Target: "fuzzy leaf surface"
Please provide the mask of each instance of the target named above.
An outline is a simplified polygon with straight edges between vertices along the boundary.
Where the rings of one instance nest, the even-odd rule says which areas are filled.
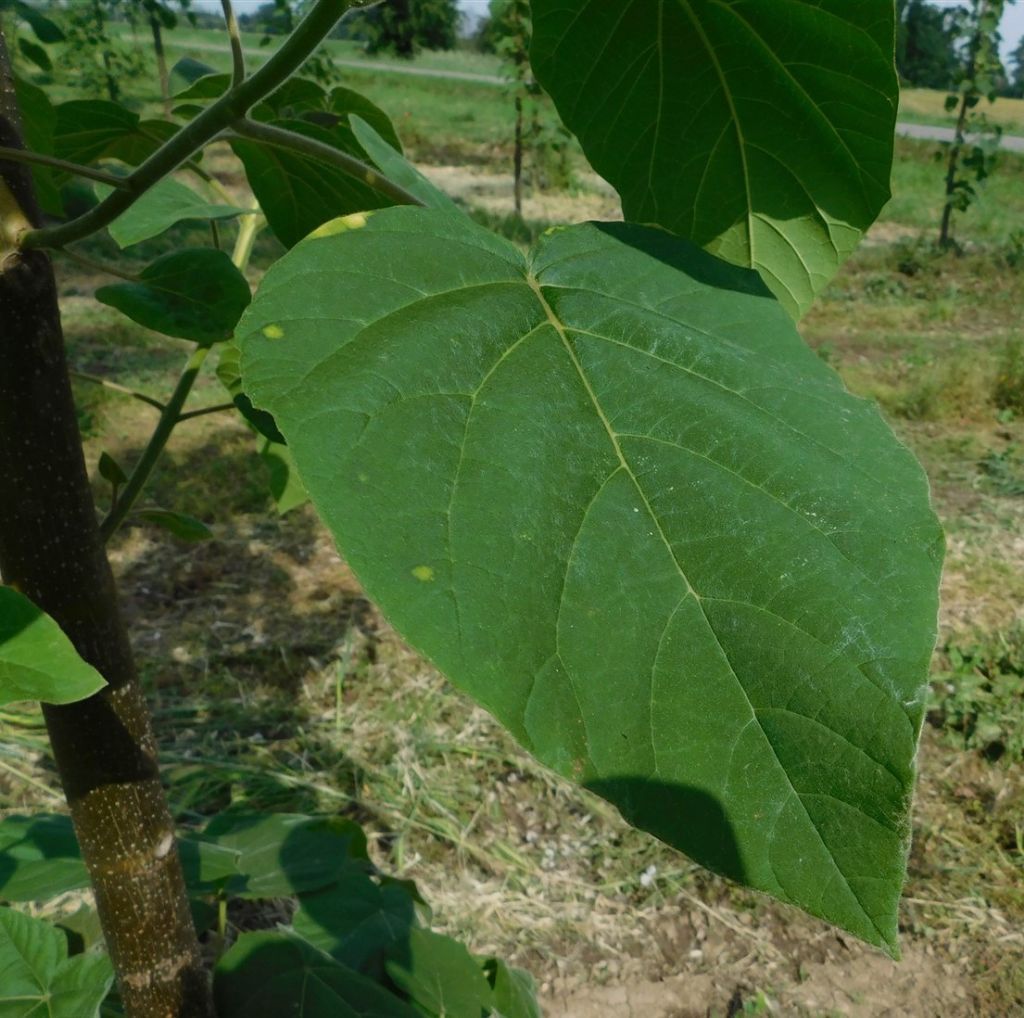
[[[459,215],[399,207],[330,224],[272,267],[239,327],[243,385],[256,406],[273,413],[315,506],[365,587],[405,637],[496,716],[542,761],[614,802],[628,819],[715,870],[793,903],[892,951],[909,835],[908,812],[928,661],[934,641],[942,538],[922,470],[869,403],[847,394],[836,374],[800,340],[791,319],[754,273],[730,265],[663,231],[622,224],[586,224],[547,233],[528,256]]]
[[[888,199],[898,88],[894,65],[894,8],[891,0],[679,0],[618,4],[578,0],[533,0],[532,62],[539,81],[552,96],[566,126],[576,134],[594,168],[619,190],[627,220],[660,224],[736,264],[755,267],[793,315],[802,314],[846,258]]]

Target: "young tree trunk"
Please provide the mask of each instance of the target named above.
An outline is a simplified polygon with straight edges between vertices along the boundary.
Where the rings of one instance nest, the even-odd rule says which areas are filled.
[[[961,98],[954,140],[950,148],[945,185],[945,202],[940,223],[939,247],[948,248],[952,244],[951,230],[953,206],[953,197],[956,187],[960,156],[965,140],[965,133],[968,110],[968,97],[966,93]]]
[[[516,93],[515,100],[515,132],[514,155],[514,199],[515,211],[518,216],[522,217],[522,198],[523,184],[522,180],[523,166],[523,100],[521,91]]]
[[[170,97],[169,86],[169,76],[164,46],[162,36],[162,27],[158,17],[154,14],[150,14],[149,18],[159,75],[161,96],[165,111],[169,113],[169,101]]]
[[[82,656],[103,674],[110,686],[82,703],[44,709],[50,740],[83,855],[92,880],[101,922],[129,1018],[207,1018],[212,1008],[173,835],[173,823],[159,778],[150,718],[137,677],[108,561],[100,536],[80,440],[65,359],[54,274],[45,253],[15,251],[12,234],[26,221],[38,222],[30,175],[19,165],[0,161],[0,575],[56,619]],[[5,42],[0,29],[0,146],[20,146],[20,126]]]

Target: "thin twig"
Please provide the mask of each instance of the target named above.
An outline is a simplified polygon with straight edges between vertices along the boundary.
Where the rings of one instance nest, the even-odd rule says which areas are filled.
[[[233,66],[232,86],[237,87],[246,77],[245,61],[238,23],[230,0],[221,0],[223,11],[231,46]]]
[[[242,218],[232,255],[232,261],[240,272],[245,272],[250,260],[256,236],[259,231],[266,223],[265,217],[260,213],[258,201],[254,198],[252,202],[252,214]]]
[[[100,526],[101,537],[105,543],[115,533],[135,504],[180,417],[181,412],[201,368],[209,352],[210,347],[199,347],[190,357],[170,399],[163,408],[160,419],[141,456],[133,470],[116,505],[112,507]]]
[[[240,138],[258,141],[268,145],[297,152],[317,160],[334,166],[399,204],[424,205],[420,199],[367,164],[341,150],[319,141],[273,125],[243,119],[233,125],[233,131],[226,131],[223,136],[230,140]]]
[[[0,160],[44,166],[62,170],[73,175],[94,180],[116,188],[127,188],[126,178],[112,174],[96,168],[74,163],[55,157],[23,149],[0,146]]]
[[[162,412],[165,408],[165,404],[156,399],[138,391],[99,376],[75,370],[69,368],[69,374],[73,377],[95,384],[132,397],[153,407]]]
[[[232,401],[214,405],[179,414],[178,419],[179,423],[202,416],[219,412],[235,409],[235,405]]]
[[[122,279],[128,282],[136,283],[140,281],[138,277],[105,263],[100,262],[67,247],[56,249],[58,253],[87,268]]]

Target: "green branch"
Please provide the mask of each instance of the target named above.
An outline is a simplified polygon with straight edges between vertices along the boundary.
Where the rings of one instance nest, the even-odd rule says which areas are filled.
[[[61,170],[73,175],[94,180],[116,188],[126,188],[126,178],[111,174],[99,169],[71,162],[60,158],[13,147],[0,146],[0,160],[33,165],[45,166]]]
[[[233,73],[232,82],[233,86],[237,86],[246,78],[246,72],[243,47],[241,41],[238,23],[230,0],[221,0],[223,11],[231,46],[233,65]]]
[[[102,377],[69,368],[69,373],[72,377],[98,385],[131,397],[145,403],[162,412],[165,408],[165,404],[156,399],[145,394]]]
[[[272,92],[306,61],[345,11],[356,4],[359,0],[318,0],[311,11],[266,63],[251,76],[234,86],[179,131],[123,180],[123,188],[112,193],[92,210],[65,224],[29,231],[22,238],[22,248],[60,247],[103,229],[133,204],[138,197],[185,162],[197,151],[219,134],[244,118],[250,108]]]
[[[289,130],[243,118],[233,125],[233,131],[227,131],[221,136],[229,140],[240,138],[261,142],[267,145],[293,151],[336,167],[400,204],[424,205],[420,199],[364,162],[332,146]]]
[[[175,427],[181,418],[181,412],[201,368],[209,352],[210,347],[200,347],[191,355],[170,399],[163,409],[156,427],[139,460],[135,466],[120,496],[100,526],[101,539],[105,542],[115,533],[133,507],[149,478]]]

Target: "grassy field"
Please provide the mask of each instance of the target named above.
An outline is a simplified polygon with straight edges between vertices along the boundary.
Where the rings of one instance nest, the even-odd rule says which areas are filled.
[[[365,823],[381,866],[419,881],[443,928],[512,958],[538,975],[550,1014],[581,1018],[632,1013],[657,1018],[749,1014],[929,1018],[1024,1015],[1024,333],[1019,320],[1024,294],[1024,160],[1007,156],[976,206],[956,221],[963,254],[937,253],[931,243],[943,198],[934,144],[899,141],[891,201],[880,222],[801,325],[806,338],[856,392],[875,399],[928,471],[949,544],[932,700],[922,745],[910,875],[902,910],[905,959],[899,966],[789,909],[733,887],[626,825],[601,801],[554,778],[399,640],[363,594],[309,508],[276,517],[252,434],[231,417],[200,417],[177,431],[147,498],[210,522],[216,539],[194,546],[137,526],[117,536],[112,552],[143,675],[155,713],[169,791],[178,820],[190,825],[236,802],[258,809],[343,811]],[[524,225],[510,218],[509,105],[499,88],[345,68],[346,83],[364,90],[393,116],[412,156],[475,215],[524,243],[552,222],[615,215],[614,197],[572,152],[577,181],[571,190],[529,195]],[[62,260],[58,265],[70,359],[76,371],[113,378],[158,397],[167,395],[186,345],[155,337],[95,303],[90,294],[107,278]],[[0,715],[0,808],[60,809],[53,765],[36,711]],[[104,450],[130,465],[153,423],[149,408],[81,379],[75,387],[90,467]],[[132,250],[139,266],[170,247],[207,241],[208,233],[182,229]],[[209,164],[229,188],[239,186],[238,168],[224,152],[212,152]],[[280,250],[264,235],[255,254],[253,279]],[[207,372],[192,405],[220,401],[218,382]],[[115,258],[109,240],[90,245],[95,258]],[[224,54],[195,51],[193,55],[224,64]]]
[[[901,91],[899,111],[900,119],[908,122],[952,126],[955,122],[955,115],[945,111],[946,92],[929,89],[908,88]],[[1024,99],[1000,98],[992,104],[983,103],[977,110],[984,113],[992,122],[1001,126],[1007,134],[1024,134]]]

